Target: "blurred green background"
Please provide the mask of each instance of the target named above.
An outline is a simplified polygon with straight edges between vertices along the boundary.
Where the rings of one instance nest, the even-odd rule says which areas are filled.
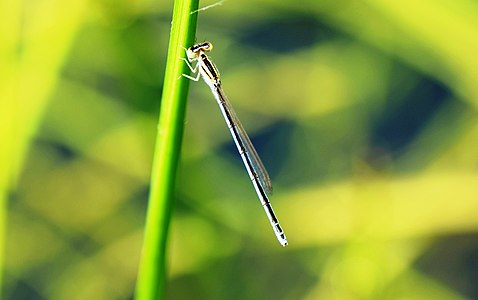
[[[478,2],[470,0],[404,1],[367,0],[311,1],[228,1],[199,13],[197,41],[209,40],[215,45],[211,56],[221,72],[224,87],[272,177],[275,192],[271,200],[290,243],[283,249],[276,240],[209,89],[203,82],[191,84],[180,171],[170,236],[167,299],[478,299],[478,113]],[[132,299],[140,254],[153,148],[173,3],[162,1],[5,0],[1,5],[1,133],[2,196],[6,226],[3,290],[4,299]],[[201,7],[215,3],[202,1]]]

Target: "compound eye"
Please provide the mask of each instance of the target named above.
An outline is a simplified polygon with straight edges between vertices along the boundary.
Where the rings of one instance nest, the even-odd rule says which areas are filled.
[[[207,51],[211,51],[213,49],[213,45],[211,43],[207,42]]]
[[[205,42],[201,44],[200,47],[202,50],[203,51],[207,52],[211,51],[213,47],[211,43],[209,42]]]

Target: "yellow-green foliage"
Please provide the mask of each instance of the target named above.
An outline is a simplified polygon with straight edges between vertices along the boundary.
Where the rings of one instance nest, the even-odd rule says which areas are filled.
[[[210,40],[215,46],[210,55],[221,72],[224,88],[270,173],[274,186],[273,204],[289,239],[289,247],[280,248],[261,208],[209,88],[202,82],[191,84],[168,252],[167,299],[476,299],[476,257],[478,221],[478,2],[469,0],[411,1],[362,0],[318,1],[228,1],[198,13],[197,41]],[[3,291],[5,299],[128,299],[134,292],[144,229],[150,175],[171,22],[172,3],[148,1],[5,1],[0,3],[0,158],[1,242],[5,245]],[[202,8],[215,1],[201,3]]]

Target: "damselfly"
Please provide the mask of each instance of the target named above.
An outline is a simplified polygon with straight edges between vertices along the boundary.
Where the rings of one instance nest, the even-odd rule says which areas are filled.
[[[199,73],[195,78],[185,74],[183,76],[198,82],[200,75],[210,88],[219,105],[221,111],[243,161],[258,196],[272,226],[278,240],[282,246],[288,245],[284,232],[281,227],[268,198],[268,194],[272,193],[272,186],[270,178],[263,164],[249,138],[225,94],[220,80],[220,76],[216,66],[205,53],[212,50],[212,44],[208,42],[204,42],[192,46],[186,50],[187,59],[181,57],[187,64],[193,73]],[[191,66],[190,62],[197,62],[196,66]]]

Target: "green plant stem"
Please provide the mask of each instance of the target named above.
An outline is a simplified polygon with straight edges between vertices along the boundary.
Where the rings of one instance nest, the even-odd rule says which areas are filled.
[[[198,0],[175,0],[171,32],[160,113],[152,170],[149,200],[145,229],[143,248],[139,269],[135,296],[137,300],[163,299],[166,281],[166,251],[169,226],[173,204],[176,176],[180,152],[183,131],[189,80],[180,77],[189,70],[186,65],[179,57],[185,57],[184,47],[191,45],[194,40],[196,25],[197,13],[190,14],[198,9]]]

